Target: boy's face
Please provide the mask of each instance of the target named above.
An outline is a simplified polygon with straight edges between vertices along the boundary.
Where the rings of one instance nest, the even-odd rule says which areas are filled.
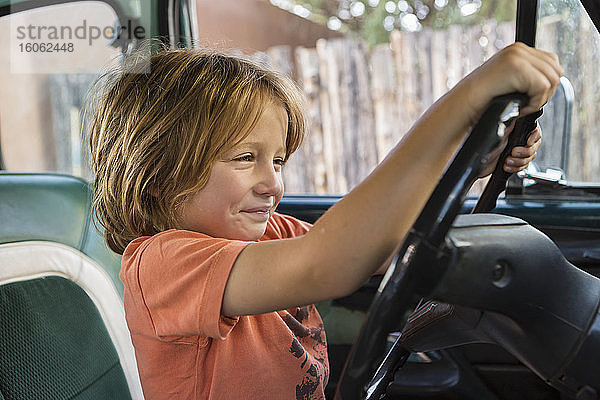
[[[258,240],[265,232],[267,221],[277,206],[283,195],[283,185],[281,171],[286,150],[285,144],[288,124],[287,114],[282,106],[269,104],[251,132],[243,141],[217,159],[213,165],[210,177],[206,186],[185,201],[182,210],[182,228],[203,233],[215,237],[242,240]]]

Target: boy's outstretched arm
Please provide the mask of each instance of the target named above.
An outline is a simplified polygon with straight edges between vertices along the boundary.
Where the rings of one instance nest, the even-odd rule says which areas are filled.
[[[374,272],[380,267],[408,232],[434,188],[447,163],[463,140],[467,131],[477,120],[493,97],[514,92],[526,93],[531,101],[522,111],[522,115],[538,110],[551,96],[559,82],[562,70],[555,55],[517,43],[501,51],[465,78],[430,108],[386,158],[367,178],[323,215],[306,235],[298,238],[254,243],[247,246],[237,258],[226,286],[221,313],[229,316],[261,313],[343,296],[355,290]]]

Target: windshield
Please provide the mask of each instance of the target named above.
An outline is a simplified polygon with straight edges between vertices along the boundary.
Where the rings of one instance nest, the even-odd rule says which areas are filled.
[[[544,136],[543,143],[536,161],[540,169],[557,168],[564,170],[564,177],[570,181],[600,182],[600,134],[597,129],[600,124],[600,115],[597,108],[600,100],[600,87],[598,78],[600,70],[600,36],[586,12],[578,0],[541,0],[539,5],[536,44],[538,48],[554,52],[558,55],[566,78],[550,104],[545,108],[541,123]]]

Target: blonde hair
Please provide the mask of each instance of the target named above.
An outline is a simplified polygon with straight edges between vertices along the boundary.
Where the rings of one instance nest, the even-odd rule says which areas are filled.
[[[248,135],[268,103],[282,105],[288,116],[286,147],[286,159],[297,149],[303,138],[305,127],[302,94],[290,79],[244,58],[212,50],[162,49],[149,57],[149,70],[144,73],[136,73],[128,68],[107,73],[96,82],[104,88],[94,92],[90,125],[91,164],[94,175],[94,209],[100,223],[104,228],[104,237],[109,247],[121,255],[130,241],[140,236],[151,235],[178,226],[178,210],[185,199],[202,188],[208,181],[214,161]]]

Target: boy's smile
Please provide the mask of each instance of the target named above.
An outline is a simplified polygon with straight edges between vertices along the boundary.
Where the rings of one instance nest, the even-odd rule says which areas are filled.
[[[283,185],[281,171],[285,157],[288,120],[286,111],[281,106],[268,104],[252,131],[244,140],[225,153],[213,164],[209,180],[205,187],[187,199],[183,204],[181,219],[181,228],[203,233],[215,237],[242,240],[257,240],[264,234],[267,221],[277,206],[283,195]]]

